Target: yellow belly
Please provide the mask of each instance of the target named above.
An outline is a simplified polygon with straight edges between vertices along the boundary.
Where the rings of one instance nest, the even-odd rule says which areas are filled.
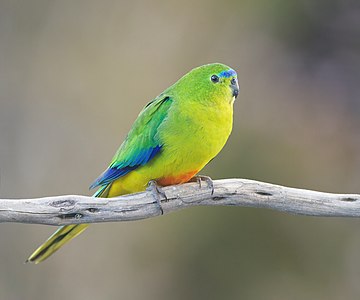
[[[159,184],[163,186],[183,183],[188,181],[204,167],[208,162],[218,154],[225,144],[230,134],[232,127],[232,103],[226,103],[221,106],[216,106],[212,108],[201,106],[197,107],[193,105],[187,111],[182,108],[181,114],[174,109],[167,121],[163,123],[160,132],[162,132],[161,139],[164,143],[161,152],[145,165],[137,168],[126,175],[114,181],[109,188],[108,193],[108,197],[113,197],[129,193],[144,191],[147,185],[150,180],[156,180]]]

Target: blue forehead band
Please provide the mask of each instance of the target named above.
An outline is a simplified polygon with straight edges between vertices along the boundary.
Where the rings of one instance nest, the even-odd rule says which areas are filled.
[[[237,74],[234,70],[230,69],[229,70],[223,71],[217,75],[219,75],[219,77],[223,77],[228,78],[233,76],[237,76]]]

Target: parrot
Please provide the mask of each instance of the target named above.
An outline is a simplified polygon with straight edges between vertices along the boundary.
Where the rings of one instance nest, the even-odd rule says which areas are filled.
[[[233,126],[233,104],[239,93],[239,87],[237,74],[232,68],[220,63],[210,63],[193,69],[147,104],[139,114],[122,144],[120,146],[107,169],[91,184],[90,189],[98,188],[93,197],[109,198],[137,192],[145,191],[149,182],[155,182],[159,187],[184,183],[190,181],[211,160],[221,151],[229,137]],[[66,243],[84,231],[90,225],[86,224],[63,225],[39,247],[33,252],[26,262],[41,263]]]

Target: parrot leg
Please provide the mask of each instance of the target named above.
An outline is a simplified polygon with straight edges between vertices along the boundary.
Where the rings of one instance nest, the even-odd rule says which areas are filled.
[[[154,180],[150,180],[148,184],[148,186],[147,190],[151,192],[153,192],[152,193],[158,204],[162,215],[164,214],[161,204],[162,201],[168,202],[168,199],[165,193],[161,190],[161,186]]]
[[[202,186],[202,181],[205,181],[207,184],[207,186],[210,190],[211,188],[211,195],[213,195],[214,191],[214,185],[212,180],[211,177],[202,175],[197,175],[190,179],[190,182],[197,182],[199,184],[200,190]]]

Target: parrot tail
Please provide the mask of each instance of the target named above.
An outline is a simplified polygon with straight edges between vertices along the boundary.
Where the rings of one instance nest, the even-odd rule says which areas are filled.
[[[31,262],[37,264],[45,260],[54,253],[65,244],[83,232],[90,224],[78,224],[76,225],[68,225],[59,227],[43,244],[36,249],[26,261],[26,262]],[[110,185],[108,185],[100,188],[93,196],[96,197],[107,197]]]
[[[43,261],[55,252],[66,243],[84,231],[89,225],[87,224],[80,224],[76,225],[71,225],[61,226],[54,234],[49,237],[47,241],[37,248],[33,253],[25,262],[32,262],[36,264]]]

